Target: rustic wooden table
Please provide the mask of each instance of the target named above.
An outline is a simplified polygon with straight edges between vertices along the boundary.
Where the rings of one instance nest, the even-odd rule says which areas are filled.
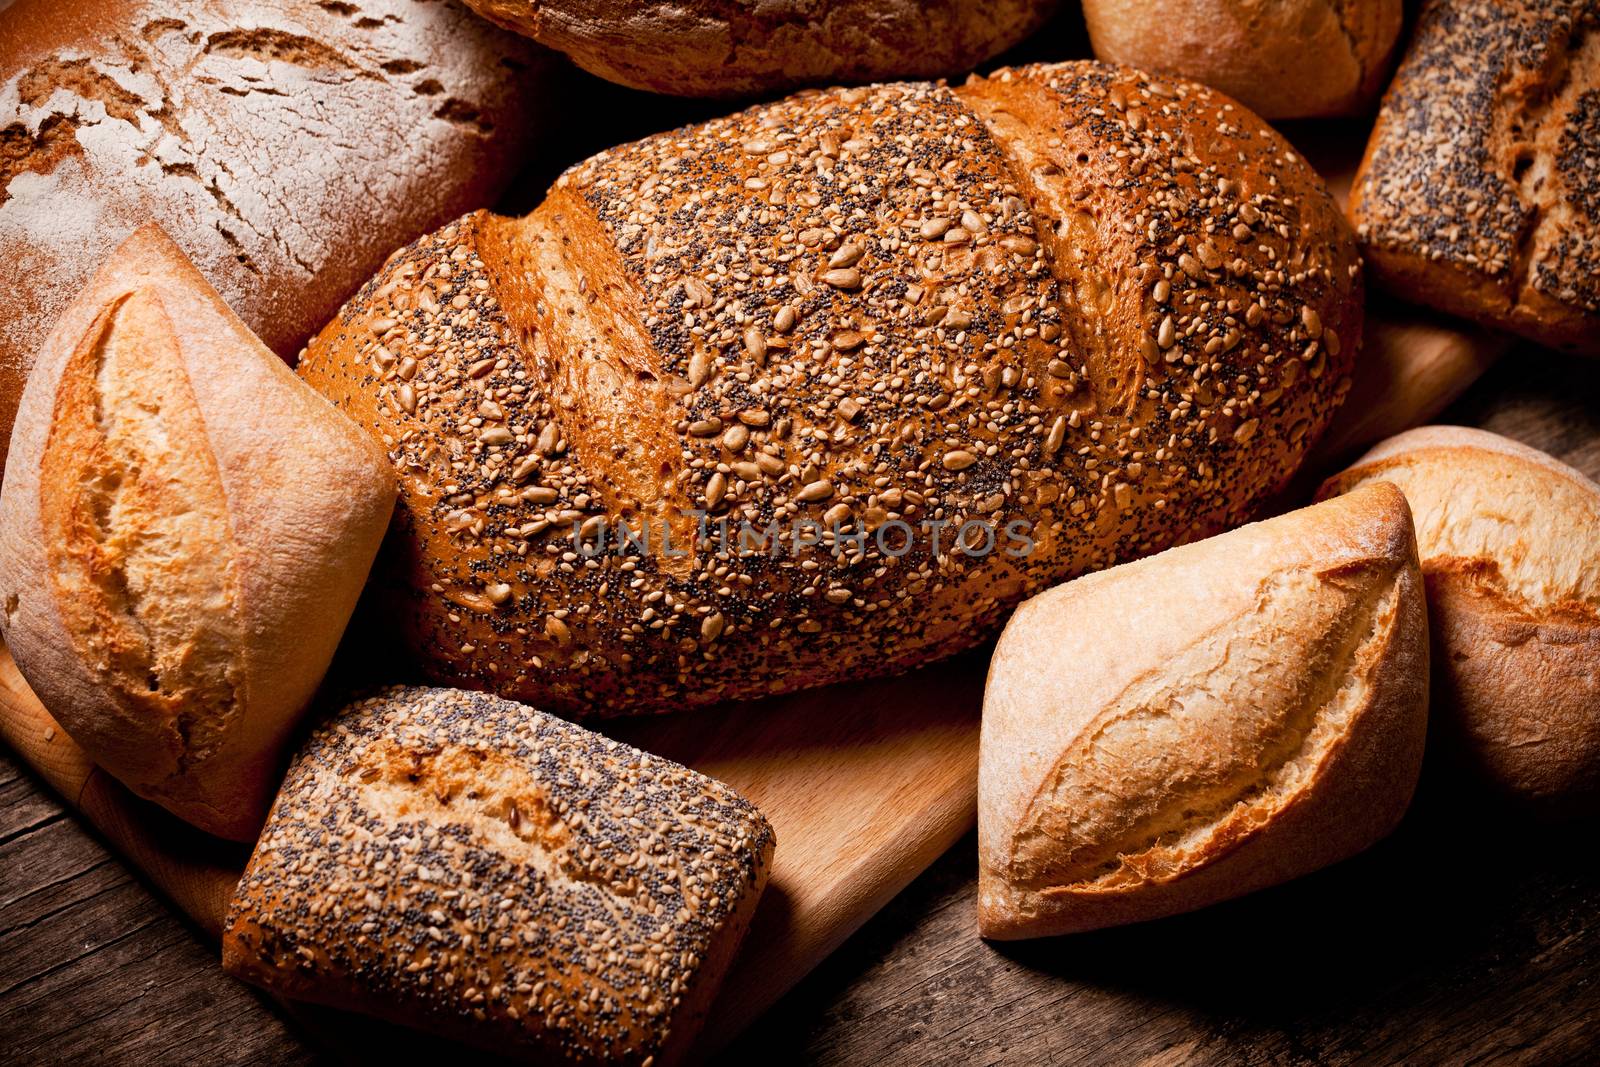
[[[1594,1063],[1600,1056],[1600,865],[1594,863],[1595,823],[1540,828],[1463,800],[1444,783],[1426,781],[1401,830],[1369,853],[1300,882],[1189,916],[1074,938],[993,947],[975,938],[975,841],[969,836],[903,893],[723,1056],[725,1062],[1044,1064]],[[269,1002],[219,972],[213,948],[120,863],[10,754],[0,750],[0,1063],[312,1063],[333,1059]],[[1582,363],[1521,346],[1472,389],[1442,420],[1480,426],[1526,441],[1600,478],[1600,363]]]

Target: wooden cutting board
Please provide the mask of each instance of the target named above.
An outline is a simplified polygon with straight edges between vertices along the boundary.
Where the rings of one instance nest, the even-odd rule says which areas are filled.
[[[704,1047],[718,1048],[768,1007],[968,830],[975,820],[978,723],[987,651],[980,650],[901,678],[825,689],[744,707],[605,727],[616,736],[725,781],[754,801],[771,820],[778,840],[772,877],[743,948],[709,1016]],[[246,849],[208,838],[135,797],[94,766],[46,713],[0,646],[0,735],[211,938],[217,937],[229,894],[246,858]],[[1370,309],[1366,342],[1350,399],[1307,467],[1307,479],[1322,475],[1358,447],[1436,415],[1503,352],[1503,341],[1377,298]],[[318,1025],[314,1011],[301,1019],[336,1043],[355,1025],[369,1051],[375,1039],[406,1050],[421,1038],[374,1035],[372,1026],[347,1020]],[[1291,492],[1281,504],[1300,504]]]

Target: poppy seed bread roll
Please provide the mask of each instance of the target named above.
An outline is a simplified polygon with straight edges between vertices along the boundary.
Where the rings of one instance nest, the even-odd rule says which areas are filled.
[[[1376,277],[1397,295],[1563,350],[1600,357],[1600,8],[1590,0],[1431,0],[1424,4],[1409,45],[1386,95],[1351,192],[1350,213]]]
[[[318,729],[297,755],[229,909],[222,942],[225,969],[283,996],[358,1010],[541,1063],[662,1065],[680,1061],[739,943],[767,878],[775,838],[764,816],[730,788],[691,770],[512,702],[462,691],[397,686],[356,702]]]
[[[1294,469],[1346,390],[1362,321],[1360,270],[1352,236],[1324,185],[1286,142],[1243,108],[1206,88],[1091,62],[1008,70],[957,89],[914,83],[808,93],[604,152],[567,172],[526,219],[471,215],[397,253],[309,346],[299,372],[380,441],[400,473],[403,499],[391,556],[376,583],[411,648],[436,681],[500,692],[573,716],[671,710],[900,671],[978,643],[1019,600],[1060,580],[1235,523]],[[620,544],[624,524],[650,544]]]

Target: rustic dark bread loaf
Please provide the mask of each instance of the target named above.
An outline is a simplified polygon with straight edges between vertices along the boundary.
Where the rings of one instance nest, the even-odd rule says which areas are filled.
[[[1502,796],[1555,815],[1600,810],[1600,510],[1600,485],[1542,452],[1483,430],[1431,425],[1386,440],[1322,487],[1325,497],[1381,480],[1400,486],[1412,505],[1427,588],[1434,647],[1434,719],[1441,750],[1476,781]]]
[[[1009,70],[954,90],[925,82],[810,93],[608,151],[568,171],[527,219],[471,215],[397,253],[309,346],[300,373],[382,441],[401,475],[403,504],[381,587],[413,653],[436,679],[517,696],[570,715],[660,711],[903,670],[976,643],[1021,599],[1066,578],[1235,523],[1292,471],[1345,391],[1362,321],[1358,259],[1351,234],[1320,180],[1278,135],[1238,105],[1203,87],[1090,63]],[[795,550],[792,522],[838,524],[845,538]],[[698,525],[686,508],[730,518],[726,549],[716,528],[687,555]],[[650,549],[617,551],[618,522],[651,530]],[[762,552],[740,549],[741,522],[781,532]],[[1012,521],[1028,523],[1031,553],[1005,533]]]
[[[664,1064],[680,1060],[740,940],[767,877],[775,839],[763,815],[729,788],[686,768],[517,704],[476,693],[399,686],[356,702],[319,728],[296,757],[230,907],[223,936],[224,968],[280,995],[359,1010],[543,1063]]]
[[[395,476],[375,442],[303,383],[252,335],[158,227],[148,224],[125,241],[64,313],[41,349],[22,399],[0,501],[0,629],[21,673],[53,716],[93,760],[136,792],[211,833],[251,841],[262,823],[282,768],[284,744],[330,663],[386,529],[395,501]]]
[[[1058,0],[809,0],[805,3],[753,3],[735,0],[465,0],[484,17],[563,52],[589,72],[629,87],[685,96],[716,97],[744,96],[814,84],[947,75],[965,72],[1021,40],[1054,10]]]
[[[1342,497],[1074,581],[1043,593],[1019,607],[996,646],[985,695],[979,782],[979,928],[984,937],[1005,939],[1077,932],[1187,911],[1295,878],[1360,851],[1391,832],[1406,810],[1418,780],[1427,728],[1429,650],[1423,585],[1407,502],[1395,486],[1379,483]]]
[[[479,20],[452,0],[253,1],[17,0],[0,13],[0,285],[9,295],[0,311],[0,463],[26,373],[53,320],[121,241],[147,220],[159,223],[268,346],[288,360],[395,246],[499,195],[534,131],[530,106],[538,97],[538,49]]]
[[[1104,60],[1169,71],[1195,79],[1231,95],[1269,119],[1356,115],[1371,107],[1384,87],[1403,20],[1403,0],[1291,0],[1268,3],[1250,0],[1085,0],[1083,8],[1096,56]]]
[[[1386,286],[1404,297],[1569,351],[1600,355],[1600,8],[1588,0],[1429,0],[1387,95],[1352,190],[1351,214],[1372,267]]]

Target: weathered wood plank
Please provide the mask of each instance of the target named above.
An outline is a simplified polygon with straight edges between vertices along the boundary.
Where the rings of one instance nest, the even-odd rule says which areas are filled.
[[[221,972],[210,947],[95,840],[6,751],[0,755],[0,840],[0,1063],[125,1063],[310,1064],[315,1054],[265,1001]]]

